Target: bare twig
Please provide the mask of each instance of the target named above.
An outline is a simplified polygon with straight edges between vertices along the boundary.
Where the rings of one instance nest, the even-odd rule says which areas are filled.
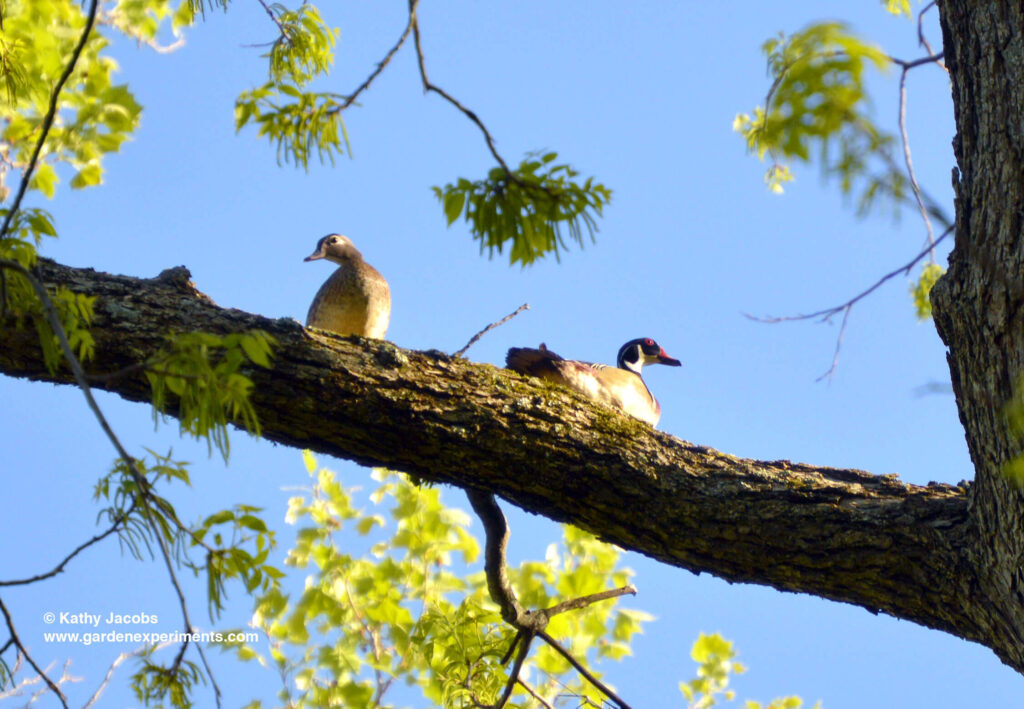
[[[414,27],[415,21],[415,14],[412,7],[410,7],[409,19],[403,32],[396,44],[392,47],[382,60],[378,63],[376,68],[358,88],[351,94],[346,99],[342,104],[330,110],[329,113],[339,113],[347,108],[356,101],[357,97],[370,86],[373,81],[380,75],[400,48],[404,45]]]
[[[91,0],[85,26],[78,43],[73,51],[70,59],[53,90],[48,109],[40,128],[40,135],[29,162],[24,171],[21,179],[16,197],[9,210],[0,229],[0,238],[8,235],[12,220],[18,212],[34,171],[37,166],[41,152],[56,117],[59,95],[74,69],[83,51],[95,23],[98,6],[98,0]]]
[[[930,248],[930,260],[932,264],[936,262],[934,234],[933,227],[926,208],[913,166],[908,134],[906,124],[906,80],[909,67],[904,66],[901,72],[899,84],[899,99],[898,122],[906,167],[914,195],[927,231],[927,243]]]
[[[43,669],[39,667],[29,654],[27,650],[20,640],[14,627],[12,619],[7,608],[0,598],[0,611],[3,615],[13,643],[26,660],[39,676],[43,678],[50,690],[57,695],[63,707],[67,709],[68,705],[65,696],[58,686],[49,678]]]
[[[806,320],[820,318],[820,322],[827,322],[834,316],[850,307],[872,293],[889,280],[901,274],[908,275],[913,266],[929,255],[934,247],[939,244],[953,232],[953,226],[949,226],[936,240],[934,244],[925,249],[906,264],[886,274],[871,286],[857,295],[842,304],[810,313],[791,316],[768,316],[760,317],[744,313],[744,316],[754,321],[771,324],[783,322]]]
[[[936,6],[936,0],[930,2],[919,12],[917,22],[917,29],[919,44],[924,47],[928,51],[930,55],[937,56],[924,34],[923,29],[923,20],[924,16],[931,8]],[[948,73],[948,69],[940,59],[936,59],[936,64]]]
[[[876,290],[889,280],[901,274],[909,275],[912,267],[930,255],[934,264],[934,248],[952,233],[954,226],[950,225],[943,233],[908,263],[886,274],[868,288],[842,304],[807,314],[776,317],[759,317],[744,313],[745,317],[758,322],[770,324],[795,321],[817,319],[821,322],[830,322],[833,317],[842,312],[843,316],[837,337],[831,367],[814,381],[821,381],[827,378],[831,382],[837,367],[839,355],[849,316],[853,306],[858,302]]]
[[[598,679],[591,673],[566,649],[544,630],[537,635],[546,642],[568,661],[571,665],[593,685],[615,703],[622,709],[631,709],[630,705],[623,700],[612,690]]]
[[[523,311],[529,309],[529,303],[524,303],[517,309],[500,320],[489,325],[475,334],[467,343],[464,347],[454,353],[453,357],[461,357],[474,344],[482,338],[489,331],[505,323],[513,318]]]
[[[817,383],[827,378],[830,384],[831,383],[838,364],[838,360],[842,342],[845,332],[849,316],[852,309],[852,304],[845,307],[843,316],[839,332],[837,336],[834,351],[833,359],[829,369],[815,380]]]
[[[637,595],[637,588],[631,584],[618,588],[600,592],[562,602],[550,608],[540,611],[550,618],[562,613],[587,607],[595,603],[612,598],[616,598],[626,595]]]
[[[521,679],[517,679],[517,683],[536,701],[546,709],[554,709],[553,706],[542,697],[528,684]]]
[[[290,42],[291,38],[285,26],[281,22],[279,18],[267,4],[264,0],[257,0],[266,13],[278,28],[281,35],[286,41]]]
[[[6,581],[0,581],[0,587],[30,584],[50,578],[62,572],[68,563],[84,550],[104,539],[108,536],[117,531],[137,505],[137,498],[128,509],[118,517],[108,529],[78,546],[51,570],[25,579]]]
[[[417,10],[418,0],[409,0],[409,8],[410,22],[413,32],[419,70],[423,87],[425,92],[433,91],[443,98],[460,111],[478,127],[484,136],[489,151],[511,180],[522,186],[522,182],[517,178],[506,162],[496,149],[495,142],[488,129],[476,114],[443,89],[431,83],[427,74],[418,23]]]

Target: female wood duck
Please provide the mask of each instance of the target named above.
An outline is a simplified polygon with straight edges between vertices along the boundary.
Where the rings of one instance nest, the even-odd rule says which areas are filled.
[[[637,338],[629,341],[620,348],[617,359],[618,369],[608,366],[564,359],[541,344],[539,349],[523,348],[510,348],[506,358],[507,366],[512,370],[563,385],[591,399],[617,408],[656,427],[660,417],[660,406],[643,381],[640,370],[647,364],[681,365],[679,361],[670,357],[652,338]]]
[[[318,291],[308,311],[306,326],[327,330],[343,335],[355,335],[383,339],[389,324],[391,301],[388,283],[376,269],[364,261],[361,254],[347,237],[336,234],[329,234],[319,240],[316,249],[305,261],[326,259],[339,265]]]

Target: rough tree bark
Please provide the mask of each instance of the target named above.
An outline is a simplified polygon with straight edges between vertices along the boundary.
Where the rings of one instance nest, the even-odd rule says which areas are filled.
[[[273,369],[250,371],[256,386],[255,403],[267,439],[373,465],[382,465],[432,480],[492,491],[528,510],[585,528],[612,542],[682,568],[861,605],[987,644],[1018,669],[1024,668],[1019,646],[993,642],[987,630],[1003,622],[1005,609],[976,603],[977,573],[967,546],[976,536],[969,514],[969,485],[914,487],[887,476],[789,463],[745,460],[687,443],[565,391],[510,372],[436,353],[402,350],[389,343],[305,330],[293,320],[273,320],[216,306],[189,283],[187,271],[179,267],[148,281],[41,262],[39,272],[46,283],[97,296],[94,333],[98,352],[88,368],[94,375],[114,371],[146,358],[161,348],[165,332],[197,329],[219,334],[261,327],[279,339]],[[0,322],[0,371],[16,376],[69,383],[68,373],[50,375],[43,366],[34,329],[17,327]],[[102,382],[102,386],[131,400],[148,401],[149,385],[137,374]]]
[[[678,440],[556,389],[489,366],[451,359],[439,353],[404,351],[387,343],[344,339],[303,330],[298,324],[219,308],[193,290],[180,268],[147,281],[41,263],[40,272],[47,283],[98,296],[94,372],[108,372],[138,362],[159,348],[166,331],[199,329],[222,333],[260,327],[274,334],[280,342],[273,371],[254,371],[257,409],[267,438],[372,465],[384,465],[433,480],[493,491],[528,510],[581,526],[610,541],[683,568],[857,604],[982,643],[1015,669],[1024,672],[1024,496],[1000,474],[1006,461],[1022,452],[1020,434],[1009,429],[1002,410],[1018,388],[1024,362],[1024,214],[1024,10],[1018,2],[945,0],[940,5],[946,63],[950,70],[957,122],[956,241],[949,272],[933,290],[936,323],[949,351],[952,380],[977,476],[974,485],[916,487],[859,471],[740,459]],[[43,367],[33,332],[0,321],[0,371],[15,376],[68,383],[67,373],[50,374]],[[143,378],[126,376],[103,385],[130,400],[146,401],[150,394]]]
[[[1002,474],[1005,463],[1022,452],[1021,433],[1008,426],[1005,405],[1021,392],[1024,357],[1024,233],[1024,7],[1018,2],[975,2],[968,0],[939,2],[946,64],[950,71],[957,129],[953,147],[960,172],[953,171],[956,206],[956,239],[947,274],[935,287],[932,297],[937,328],[948,348],[953,387],[977,477],[969,495],[970,537],[963,551],[974,574],[968,601],[995,609],[982,631],[997,645],[1018,648],[1012,657],[1000,656],[1019,670],[1024,646],[1024,495]]]

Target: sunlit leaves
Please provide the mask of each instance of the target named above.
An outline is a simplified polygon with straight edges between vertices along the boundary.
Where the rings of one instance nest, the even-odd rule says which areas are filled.
[[[889,12],[895,15],[902,15],[910,18],[912,15],[910,0],[882,0]]]
[[[259,136],[266,136],[276,146],[278,163],[288,163],[307,169],[312,158],[333,164],[335,156],[340,156],[351,150],[341,113],[342,97],[337,94],[305,92],[290,83],[271,81],[258,88],[243,92],[236,101],[235,110],[236,131],[251,123],[257,124]]]
[[[709,634],[701,633],[691,648],[691,657],[698,664],[697,677],[687,682],[681,682],[679,687],[688,703],[688,709],[708,709],[722,702],[732,702],[735,698],[735,691],[729,688],[731,677],[746,672],[746,668],[734,659],[737,653],[733,648],[733,643],[718,634]],[[776,699],[764,706],[759,702],[748,700],[742,704],[746,709],[798,709],[803,706],[803,700],[795,696],[789,696]],[[820,709],[821,703],[817,702],[814,709]]]
[[[151,358],[145,373],[152,387],[152,399],[155,417],[164,412],[173,400],[181,431],[197,438],[205,438],[211,449],[215,447],[227,459],[229,448],[227,425],[233,422],[255,435],[259,434],[259,424],[250,400],[253,383],[241,370],[249,362],[262,367],[269,367],[274,338],[261,330],[222,336],[198,332],[187,333],[171,336],[165,349]]]
[[[906,196],[906,184],[891,156],[893,137],[876,126],[870,115],[870,102],[865,85],[868,68],[884,69],[889,64],[886,55],[879,49],[856,37],[841,23],[830,22],[811,25],[797,34],[770,39],[763,46],[772,83],[764,105],[736,117],[733,126],[745,139],[748,150],[771,162],[765,180],[772,192],[782,192],[783,183],[793,178],[787,161],[810,162],[815,153],[826,176],[836,178],[844,194],[858,193],[858,212],[863,214],[877,203],[877,197],[884,195],[898,204]]]
[[[268,7],[280,32],[268,53],[270,78],[264,85],[241,93],[235,103],[236,132],[250,123],[258,125],[258,135],[267,137],[276,146],[278,162],[308,169],[312,158],[333,164],[335,157],[351,151],[341,112],[345,98],[335,93],[306,91],[305,87],[314,77],[327,74],[333,61],[337,30],[326,26],[315,6],[305,3],[293,11],[277,3]]]
[[[272,666],[290,682],[280,697],[285,705],[295,707],[343,706],[362,707],[389,705],[382,695],[397,681],[418,685],[426,700],[440,706],[474,706],[474,701],[495,702],[507,682],[507,667],[500,662],[515,632],[501,620],[487,593],[483,571],[467,576],[455,566],[475,562],[480,548],[468,530],[470,519],[464,512],[443,506],[438,489],[413,486],[403,477],[380,470],[373,472],[380,485],[366,496],[373,509],[361,510],[353,491],[342,486],[333,472],[317,468],[313,455],[305,453],[305,462],[314,484],[307,495],[290,499],[287,520],[300,527],[286,563],[310,571],[304,591],[293,598],[276,589],[260,597],[252,623],[269,637],[267,650],[237,643],[227,645],[242,658]],[[509,572],[522,602],[538,608],[550,607],[572,595],[606,589],[626,582],[630,572],[617,566],[619,551],[577,530],[566,527],[565,547],[552,546],[546,562],[530,562]],[[629,641],[648,617],[640,612],[618,610],[611,601],[557,617],[548,630],[587,661],[627,654]],[[535,691],[553,701],[554,696],[591,696],[561,658],[538,649],[528,663],[527,675]],[[521,689],[508,706],[523,706]]]
[[[301,87],[308,83],[315,76],[328,73],[334,58],[334,48],[338,31],[327,26],[322,19],[316,7],[305,2],[293,11],[275,3],[269,7],[282,34],[274,41],[269,55],[270,77],[276,83],[286,82]]]
[[[929,263],[924,266],[917,282],[912,282],[910,288],[914,303],[917,318],[921,321],[932,319],[932,308],[929,296],[933,286],[945,272],[945,268],[935,263]]]
[[[237,505],[232,509],[224,510],[208,516],[189,535],[190,543],[205,550],[203,564],[188,564],[196,574],[205,574],[207,581],[208,609],[211,620],[219,616],[224,607],[227,582],[233,579],[241,581],[247,593],[267,593],[277,588],[277,582],[285,575],[268,561],[270,552],[276,545],[274,533],[257,514],[262,509],[246,505]]]
[[[0,105],[0,118],[5,123],[0,138],[0,151],[13,169],[25,168],[38,140],[41,125],[49,106],[50,95],[85,27],[85,14],[81,5],[71,0],[55,0],[43,3],[24,0],[9,0],[6,4],[0,48],[0,69],[6,90]],[[102,158],[118,148],[137,128],[141,108],[125,86],[111,83],[116,63],[101,53],[109,44],[101,29],[94,29],[60,98],[59,109],[43,150],[41,172],[30,185],[50,197],[54,196],[60,164],[68,165],[72,170],[71,186],[77,188],[99,184],[102,180]],[[151,25],[167,13],[161,10],[166,3],[159,0],[124,0],[112,9],[110,20],[124,30],[141,37],[156,30]]]
[[[556,165],[557,153],[550,152],[531,154],[510,174],[500,167],[492,169],[486,179],[474,182],[463,178],[456,183],[432,188],[442,204],[449,227],[463,214],[483,254],[486,249],[489,257],[502,252],[508,245],[510,263],[526,266],[551,253],[558,259],[560,251],[567,250],[566,237],[583,247],[585,234],[592,242],[597,228],[596,219],[611,199],[611,190],[589,178],[581,183],[575,181],[579,173],[567,164]]]
[[[698,664],[697,677],[690,681],[679,685],[681,691],[690,704],[691,709],[706,709],[716,704],[719,698],[729,701],[734,699],[736,693],[728,688],[731,674],[741,674],[747,670],[742,664],[733,662],[735,655],[732,642],[726,640],[719,634],[707,634],[701,633],[691,648],[691,657]]]

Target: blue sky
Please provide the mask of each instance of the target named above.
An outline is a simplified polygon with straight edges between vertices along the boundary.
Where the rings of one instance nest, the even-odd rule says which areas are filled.
[[[346,233],[391,283],[393,308],[389,339],[402,347],[455,351],[476,331],[528,301],[532,309],[488,335],[468,352],[473,360],[501,365],[507,347],[545,343],[564,356],[610,362],[624,340],[654,336],[684,367],[654,368],[646,379],[663,406],[662,431],[739,456],[865,469],[919,484],[974,476],[951,394],[921,394],[928,383],[949,383],[943,347],[931,323],[916,323],[905,279],[898,278],[852,310],[833,383],[814,382],[830,365],[839,324],[757,324],[741,314],[794,314],[841,303],[921,251],[925,233],[915,213],[857,221],[834,186],[821,184],[816,167],[800,168],[783,197],[766,192],[763,170],[730,127],[735,114],[762,102],[768,84],[759,45],[778,31],[795,31],[811,20],[842,19],[901,59],[920,57],[912,22],[888,16],[879,3],[759,3],[461,2],[423,3],[420,13],[430,77],[479,113],[510,163],[534,149],[550,149],[615,191],[595,244],[525,270],[483,257],[461,222],[448,229],[429,186],[483,175],[493,164],[477,128],[435,96],[423,97],[409,46],[346,117],[355,157],[307,172],[275,165],[274,150],[249,130],[233,133],[233,99],[264,78],[265,64],[249,45],[273,39],[273,27],[255,2],[210,13],[179,52],[164,56],[123,41],[113,51],[144,109],[140,132],[108,163],[104,187],[75,193],[62,189],[50,205],[62,237],[43,253],[64,263],[145,277],[184,263],[200,289],[222,306],[301,320],[328,267],[302,261],[322,234]],[[604,670],[623,696],[637,707],[681,706],[677,683],[693,676],[688,650],[699,632],[720,632],[734,641],[749,672],[734,682],[740,697],[764,701],[791,692],[831,709],[868,706],[1018,706],[1024,682],[984,647],[853,607],[694,574],[628,555],[640,593],[627,604],[659,617],[634,643],[635,656]],[[49,568],[96,529],[92,487],[115,457],[74,389],[0,379],[0,424],[7,506],[0,520],[0,538],[8,539],[0,577],[21,577]],[[161,632],[179,629],[178,611],[161,563],[137,563],[110,543],[90,550],[56,580],[2,594],[19,624],[19,633],[43,664],[70,656],[79,706],[123,646],[47,646],[42,639],[46,610],[157,613]],[[188,520],[239,501],[262,505],[282,530],[288,490],[307,481],[299,452],[234,435],[231,466],[206,456],[206,446],[178,440],[174,424],[154,429],[148,408],[103,395],[101,403],[131,451],[145,446],[193,461],[194,488],[171,495]],[[919,179],[951,211],[952,111],[947,80],[938,70],[923,67],[909,77],[909,127]],[[325,18],[341,29],[337,65],[325,87],[343,93],[359,85],[404,27],[404,3],[323,3]],[[228,707],[274,694],[275,677],[213,655]],[[510,509],[513,559],[541,558],[560,530],[544,520]],[[872,80],[877,119],[895,130],[897,73]],[[368,471],[346,462],[325,460],[350,485],[368,485]],[[105,697],[106,706],[131,706],[123,666]],[[236,591],[226,622],[244,625],[251,605]],[[193,585],[193,616],[206,623],[202,583]],[[446,501],[468,509],[461,491],[445,489]],[[932,14],[931,41],[942,41]],[[199,706],[213,705],[201,688]]]

